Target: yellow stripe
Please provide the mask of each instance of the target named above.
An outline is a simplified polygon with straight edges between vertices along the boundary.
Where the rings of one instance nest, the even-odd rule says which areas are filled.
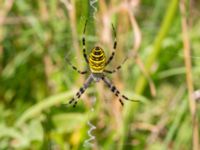
[[[106,57],[101,57],[103,56],[99,57],[92,57],[94,56],[90,57],[92,56],[88,57],[93,60],[101,60],[105,58]]]
[[[96,70],[100,70],[104,68],[101,66],[92,66],[91,68]]]
[[[98,61],[92,60],[90,57],[89,61],[92,63],[97,64],[104,62],[105,62],[105,58],[104,58],[101,60],[96,60]]]
[[[104,71],[102,70],[91,70],[92,73],[102,73]]]
[[[91,69],[97,71],[103,71],[104,67],[99,67],[101,66],[98,67],[92,66]]]
[[[93,67],[91,66],[99,67],[97,66],[103,67],[106,65],[103,63],[99,63],[101,64],[92,64],[89,66]]]

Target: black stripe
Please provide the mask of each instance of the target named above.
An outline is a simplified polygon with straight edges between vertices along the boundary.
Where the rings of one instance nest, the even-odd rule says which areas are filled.
[[[112,52],[111,56],[112,54],[112,58],[113,57],[115,53],[116,52]]]
[[[85,59],[86,59],[87,64],[88,62],[87,55],[86,55],[84,50],[84,54],[83,54]]]
[[[92,56],[92,58],[90,59],[97,61],[95,60],[99,60],[99,61],[103,59],[105,57],[103,56],[98,57]]]
[[[81,74],[84,74],[88,72],[86,71],[79,71],[79,70],[77,71]]]
[[[107,73],[112,73],[112,71],[106,70],[103,71]]]
[[[81,95],[79,93],[79,90],[76,94],[76,96],[77,96]]]
[[[119,100],[122,106],[124,105],[124,104],[120,98]]]
[[[97,46],[96,48],[95,46],[95,50],[100,50],[100,47]]]
[[[110,62],[111,61],[113,57],[110,57],[108,61],[106,62]]]
[[[81,87],[80,90],[81,94],[84,93],[84,88]]]
[[[127,100],[129,100],[129,98],[128,98],[124,95],[122,95],[123,98]]]
[[[120,92],[116,89],[115,95],[118,96],[119,96]]]
[[[85,38],[83,38],[82,41],[83,45],[85,45]]]
[[[114,50],[111,55],[108,60],[107,59],[106,65],[110,63],[113,58],[115,54]]]
[[[116,49],[117,45],[117,42],[115,41],[113,48]]]
[[[75,70],[76,70],[78,69],[74,66],[71,67]]]
[[[115,86],[112,86],[111,91],[114,92],[115,92],[116,88]]]
[[[108,61],[108,62],[113,59],[114,55],[114,52],[112,52],[111,56]]]
[[[69,102],[70,105],[74,100],[74,98],[72,98]]]
[[[96,55],[101,55],[102,53],[102,51],[94,51],[93,54]]]
[[[118,66],[117,69],[120,69],[121,67],[122,66]]]
[[[84,54],[84,57],[87,58],[87,56],[88,55]]]
[[[73,106],[74,107],[76,107],[77,102],[76,100]]]

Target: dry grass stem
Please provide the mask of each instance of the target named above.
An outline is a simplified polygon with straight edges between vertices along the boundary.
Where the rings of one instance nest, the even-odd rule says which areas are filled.
[[[196,106],[196,102],[193,97],[194,89],[193,85],[192,72],[191,56],[191,52],[190,43],[188,32],[189,31],[188,26],[186,15],[186,2],[185,0],[181,0],[180,3],[181,19],[182,29],[183,47],[184,56],[186,71],[186,79],[189,96],[188,101],[189,99],[189,104],[192,118],[193,136],[193,150],[199,150],[199,135],[198,122]]]
[[[123,2],[122,2],[118,5],[117,6],[112,8],[109,13],[111,15],[117,13],[121,11],[123,11],[127,12],[128,18],[130,19],[131,25],[133,29],[133,33],[135,38],[134,39],[133,45],[134,45],[132,50],[132,54],[131,54],[134,59],[134,60],[139,67],[141,71],[144,75],[149,83],[150,89],[152,96],[155,96],[156,94],[156,90],[155,85],[152,79],[151,78],[149,73],[145,67],[145,66],[140,57],[139,56],[137,51],[139,50],[141,44],[142,38],[141,32],[138,24],[136,20],[132,10],[134,10],[135,5],[131,4],[131,2],[125,1]],[[137,4],[139,4],[138,2]]]
[[[152,96],[156,96],[156,91],[155,84],[154,84],[152,79],[151,78],[149,73],[145,67],[144,63],[142,61],[137,52],[140,47],[142,39],[141,33],[139,27],[135,18],[130,8],[128,6],[129,10],[128,8],[128,13],[131,23],[131,24],[133,28],[135,37],[134,46],[132,50],[133,57],[135,60],[135,61],[139,67],[141,71],[144,75],[148,81],[150,88]]]

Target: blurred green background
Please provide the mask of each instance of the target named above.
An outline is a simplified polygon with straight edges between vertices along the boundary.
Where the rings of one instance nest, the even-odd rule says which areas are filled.
[[[131,0],[127,1],[113,0],[72,0],[51,0],[47,1],[41,0],[1,0],[0,5],[0,150],[76,150],[81,149],[110,150],[114,149],[155,150],[169,149],[174,150],[188,150],[192,148],[192,124],[188,101],[188,94],[185,76],[185,69],[182,38],[181,17],[178,0],[163,1],[159,0]],[[111,54],[113,42],[111,23],[113,23],[117,32],[118,45],[114,59],[108,68],[112,69],[121,63],[125,57],[129,56],[128,60],[118,72],[108,76],[119,89],[129,97],[139,99],[143,103],[137,103],[125,101],[125,107],[121,106],[118,100],[103,83],[92,84],[79,101],[76,108],[66,104],[84,82],[88,75],[84,76],[77,73],[64,61],[66,55],[72,63],[82,70],[87,67],[83,57],[81,39],[86,18],[89,22],[87,26],[86,36],[87,54],[97,43],[105,50],[107,57]],[[193,0],[186,4],[186,18],[190,15],[189,20],[190,27],[189,34],[191,43],[194,87],[196,91],[200,86],[200,27],[200,6],[198,1]],[[151,73],[150,77],[154,82],[156,89],[156,95],[152,96],[149,84],[141,71],[143,63],[146,71]],[[90,139],[88,132],[90,128],[88,122],[92,123],[97,128],[91,132],[96,139],[91,141],[91,145],[84,146],[85,141]],[[139,64],[133,54],[136,50],[141,61]],[[97,101],[93,104],[93,99]]]

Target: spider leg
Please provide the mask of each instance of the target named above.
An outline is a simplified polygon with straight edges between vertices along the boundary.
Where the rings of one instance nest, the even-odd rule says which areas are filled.
[[[116,35],[116,31],[113,24],[112,23],[112,27],[114,36],[114,41],[113,50],[111,55],[108,59],[105,65],[105,66],[109,64],[112,60],[115,54],[115,51],[117,47],[117,42]]]
[[[116,96],[119,98],[119,101],[123,107],[124,104],[122,100],[123,99],[129,101],[140,102],[138,100],[134,100],[130,99],[124,95],[120,93],[120,92],[116,87],[116,86],[111,83],[111,82],[107,77],[103,76],[102,79],[109,88],[115,95]]]
[[[89,64],[88,58],[86,52],[86,46],[85,41],[86,41],[85,37],[85,33],[87,24],[87,20],[86,20],[83,32],[82,40],[83,50],[83,55],[87,64]]]
[[[122,64],[116,67],[115,69],[111,70],[106,70],[105,68],[104,72],[106,73],[110,73],[111,74],[117,72],[120,68],[121,70],[122,65],[126,62],[127,58],[127,56],[122,63]]]
[[[87,73],[87,69],[86,71],[81,71],[76,67],[73,65],[72,64],[66,56],[65,59],[66,61],[72,68],[73,69],[79,73],[80,74],[86,74]]]
[[[73,107],[76,107],[77,101],[78,103],[78,100],[81,96],[86,90],[89,86],[93,80],[93,78],[91,74],[87,79],[83,85],[78,91],[74,97],[69,101],[69,104],[75,103],[73,105]]]

